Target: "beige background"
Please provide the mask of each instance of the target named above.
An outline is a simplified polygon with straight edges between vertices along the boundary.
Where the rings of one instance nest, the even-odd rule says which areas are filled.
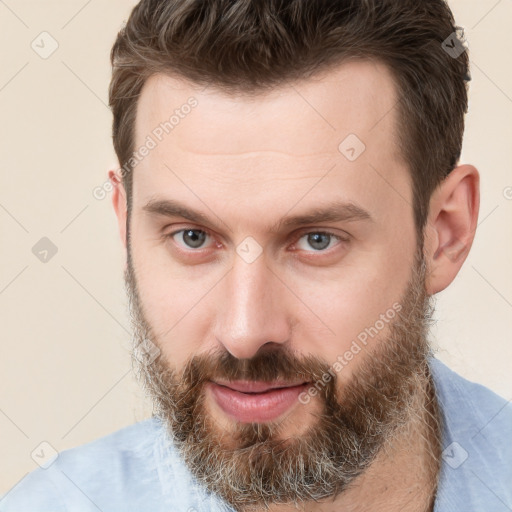
[[[1,144],[0,221],[1,233],[0,304],[2,330],[0,368],[0,495],[37,466],[30,454],[44,440],[60,451],[84,443],[150,416],[151,409],[131,375],[129,353],[130,331],[122,278],[123,256],[109,195],[101,201],[94,198],[91,191],[106,182],[108,166],[116,160],[111,145],[111,114],[106,105],[110,75],[109,52],[118,30],[136,2],[127,0],[70,0],[65,1],[0,0],[2,63],[0,70]],[[512,353],[512,71],[510,67],[512,7],[511,0],[451,0],[457,23],[465,28],[472,64],[470,103],[462,161],[476,165],[481,173],[481,205],[479,226],[473,248],[454,284],[437,296],[437,323],[431,339],[440,347],[439,357],[462,375],[486,385],[508,399],[512,399]],[[59,250],[46,264],[36,259],[31,248],[43,237],[48,237]],[[42,47],[40,32],[47,31],[58,43],[58,50],[45,60],[30,47],[33,40]],[[45,51],[51,48],[49,39],[45,39]]]

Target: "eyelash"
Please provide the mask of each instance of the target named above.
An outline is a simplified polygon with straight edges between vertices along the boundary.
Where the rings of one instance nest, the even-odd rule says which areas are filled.
[[[320,234],[329,236],[336,239],[341,243],[345,243],[349,242],[349,237],[344,237],[328,231],[320,230],[311,230],[307,231],[301,232],[294,238],[293,246],[302,238],[310,234]],[[208,230],[191,227],[186,227],[179,230],[174,231],[168,234],[164,235],[164,239],[173,241],[173,237],[177,234],[187,231],[196,231],[204,233],[210,238],[214,238]],[[305,251],[309,253],[327,254],[331,252],[334,248],[328,248],[328,249]],[[179,250],[192,253],[198,253],[205,249],[202,248],[195,249],[191,248],[185,249],[179,246]]]

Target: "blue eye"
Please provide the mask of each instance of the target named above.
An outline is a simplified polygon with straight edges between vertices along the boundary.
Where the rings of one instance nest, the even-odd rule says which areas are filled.
[[[299,241],[305,238],[307,243],[310,247],[314,249],[314,252],[321,252],[328,248],[331,244],[332,239],[335,238],[341,241],[344,241],[341,237],[329,232],[312,231],[304,234],[299,239]]]

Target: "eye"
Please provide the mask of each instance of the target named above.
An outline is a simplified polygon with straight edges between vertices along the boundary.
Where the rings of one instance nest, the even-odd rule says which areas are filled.
[[[205,240],[209,236],[206,231],[198,229],[194,229],[188,228],[189,229],[184,229],[171,233],[166,237],[174,239],[178,244],[180,240],[185,245],[185,249],[200,249]]]
[[[332,242],[334,238],[341,242],[346,242],[349,240],[333,233],[320,231],[312,231],[302,235],[298,240],[299,241],[305,239],[310,248],[313,248],[314,252],[327,252],[326,249],[332,247],[331,241]],[[307,251],[311,249],[305,248],[301,248]]]
[[[301,234],[293,246],[300,250],[304,250],[308,252],[326,252],[335,245],[333,241],[334,239],[338,240],[338,244],[349,241],[348,237],[343,237],[330,232],[322,231],[312,231]],[[205,241],[209,238],[213,237],[205,230],[188,227],[184,229],[178,230],[168,234],[164,237],[173,240],[181,248],[185,250],[198,250],[206,247]],[[304,239],[308,247],[300,247],[300,242]]]

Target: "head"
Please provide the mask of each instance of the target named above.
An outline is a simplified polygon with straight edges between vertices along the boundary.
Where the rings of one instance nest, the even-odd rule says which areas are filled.
[[[127,255],[126,279],[136,334],[135,360],[158,409],[192,471],[208,486],[236,506],[311,500],[338,494],[370,465],[383,445],[407,422],[417,395],[426,387],[430,298],[452,282],[467,255],[474,236],[479,204],[477,170],[470,165],[459,165],[467,96],[468,57],[464,51],[455,59],[441,45],[457,28],[444,1],[349,1],[336,4],[316,1],[210,2],[142,0],[134,9],[112,48],[113,75],[109,99],[114,114],[113,139],[122,172],[109,172],[114,186],[113,201]],[[216,399],[215,382],[237,380],[306,383],[301,395],[284,413],[270,419],[240,420],[227,413]],[[160,351],[158,358],[141,358],[154,346]]]

